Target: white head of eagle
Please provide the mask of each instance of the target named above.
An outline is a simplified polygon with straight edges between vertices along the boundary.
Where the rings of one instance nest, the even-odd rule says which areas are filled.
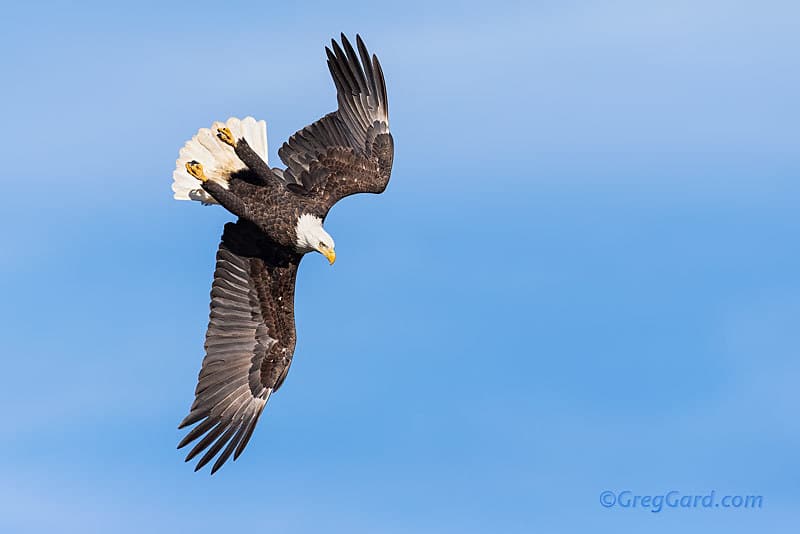
[[[295,228],[296,238],[296,247],[298,251],[304,253],[313,251],[317,251],[324,255],[332,265],[335,260],[335,244],[333,239],[325,230],[322,225],[322,221],[319,217],[306,213],[299,217]]]

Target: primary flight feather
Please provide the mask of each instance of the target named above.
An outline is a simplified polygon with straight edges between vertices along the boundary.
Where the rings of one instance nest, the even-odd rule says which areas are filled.
[[[299,262],[307,252],[320,251],[332,265],[335,259],[334,241],[322,226],[329,209],[341,198],[358,193],[382,193],[389,182],[393,159],[393,139],[389,130],[387,94],[383,72],[376,56],[371,56],[359,35],[356,39],[356,50],[342,34],[341,45],[335,41],[326,49],[327,63],[337,91],[338,109],[292,135],[278,152],[285,169],[269,167],[267,157],[266,123],[249,117],[241,120],[236,118],[201,129],[181,150],[172,179],[175,199],[194,200],[206,204],[219,204],[239,218],[235,223],[226,223],[216,258],[204,357],[191,409],[179,428],[195,425],[178,444],[179,448],[195,443],[186,458],[187,462],[200,455],[196,471],[217,457],[210,472],[214,473],[233,455],[234,461],[242,453],[268,400],[283,384],[292,361],[296,339],[294,319],[294,288]]]

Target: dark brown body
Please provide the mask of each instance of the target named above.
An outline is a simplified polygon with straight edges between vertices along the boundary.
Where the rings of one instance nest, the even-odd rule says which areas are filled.
[[[292,192],[277,174],[273,172],[249,146],[244,139],[237,141],[235,151],[248,168],[231,175],[227,190],[217,183],[209,181],[203,183],[203,188],[210,194],[224,207],[236,215],[253,223],[276,244],[294,250],[296,246],[296,235],[295,230],[299,217],[304,213],[316,214],[319,210],[310,199]]]

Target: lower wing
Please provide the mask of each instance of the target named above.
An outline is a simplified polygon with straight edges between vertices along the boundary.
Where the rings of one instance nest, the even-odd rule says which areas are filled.
[[[203,362],[190,412],[178,428],[196,424],[177,446],[181,448],[199,439],[187,456],[186,462],[203,452],[195,470],[201,468],[218,455],[211,472],[215,472],[233,455],[236,460],[248,443],[258,420],[271,394],[281,386],[290,366],[296,341],[293,308],[295,279],[301,256],[272,243],[251,223],[242,220],[226,225],[218,251],[211,294],[211,310],[205,345],[206,355]]]

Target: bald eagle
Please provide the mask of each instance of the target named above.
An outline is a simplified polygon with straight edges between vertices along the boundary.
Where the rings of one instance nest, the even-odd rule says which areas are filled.
[[[265,121],[233,118],[202,129],[181,149],[173,176],[174,199],[193,200],[206,204],[220,204],[239,219],[225,225],[217,253],[211,293],[210,318],[205,341],[205,352],[191,409],[178,428],[194,425],[179,444],[178,449],[197,441],[186,457],[186,462],[203,453],[194,470],[198,470],[216,457],[210,473],[214,474],[233,454],[234,461],[242,453],[270,396],[281,387],[289,371],[295,347],[294,296],[298,266],[305,253],[318,251],[333,265],[335,258],[335,242],[322,225],[331,207],[342,198],[357,193],[383,193],[389,180],[393,161],[393,139],[389,129],[387,94],[383,72],[376,56],[371,56],[359,35],[356,40],[356,50],[342,33],[341,45],[332,39],[330,48],[326,47],[327,63],[337,91],[338,109],[293,134],[277,153],[286,168],[269,167]]]

